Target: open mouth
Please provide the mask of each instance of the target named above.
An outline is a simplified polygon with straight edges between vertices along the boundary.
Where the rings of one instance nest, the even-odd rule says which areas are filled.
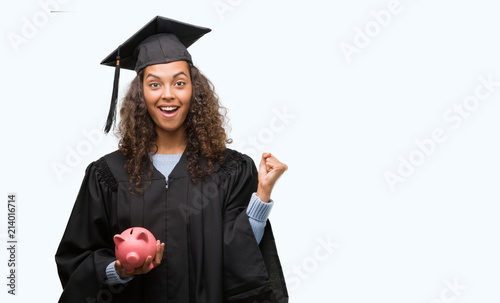
[[[179,107],[175,106],[161,106],[163,107],[159,107],[160,112],[161,112],[164,117],[171,117],[175,116],[178,111]]]
[[[179,107],[173,106],[171,107],[160,107],[159,109],[164,113],[171,114],[177,111]]]

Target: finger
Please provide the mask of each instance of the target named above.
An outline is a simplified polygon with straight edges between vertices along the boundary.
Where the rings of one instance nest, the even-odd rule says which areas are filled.
[[[160,247],[160,251],[158,255],[158,264],[162,262],[161,261],[163,257],[165,247],[165,243],[161,243]]]
[[[269,163],[271,163],[276,164],[281,163],[276,157],[272,156],[271,156],[267,158],[266,157],[266,162]]]
[[[161,245],[159,239],[157,242],[157,248],[155,257],[153,262],[153,266],[155,266],[155,267],[160,264],[162,258]]]
[[[141,267],[140,268],[142,272],[142,273],[146,273],[149,272],[149,269],[151,262],[152,264],[153,258],[152,256],[148,256],[146,259],[146,260],[143,266]]]
[[[121,273],[124,274],[125,272],[125,268],[118,259],[117,261],[116,259],[115,266],[115,270],[117,273]]]
[[[115,270],[119,275],[122,271],[123,267],[121,265],[120,261],[116,260],[115,264],[114,268],[115,266]]]
[[[273,156],[267,159],[266,162],[269,166],[271,166],[276,169],[286,171],[288,168],[289,167],[285,164],[281,162]]]
[[[277,180],[286,170],[286,169],[285,165],[280,164],[280,165],[273,167],[273,169],[272,170],[268,172],[267,177],[268,181],[272,183],[270,184],[274,184]]]
[[[266,159],[266,163],[267,171],[270,172],[275,169],[279,166],[280,162],[270,157]]]
[[[271,156],[266,158],[266,161],[268,162],[277,163],[275,164],[280,163],[281,163],[275,156],[271,155]]]

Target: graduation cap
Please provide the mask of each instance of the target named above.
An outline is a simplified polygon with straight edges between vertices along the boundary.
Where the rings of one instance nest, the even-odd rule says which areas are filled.
[[[134,70],[138,73],[146,67],[150,65],[180,61],[193,62],[187,48],[195,42],[202,36],[211,31],[211,29],[197,26],[167,18],[160,16],[156,16],[142,28],[122,44],[102,61],[101,64],[111,66],[115,66],[115,74],[110,108],[104,132],[108,133],[114,121],[116,108],[120,68]]]

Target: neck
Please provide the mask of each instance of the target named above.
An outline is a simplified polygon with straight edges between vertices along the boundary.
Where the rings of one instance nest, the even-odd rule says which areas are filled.
[[[183,153],[187,145],[187,140],[185,132],[184,126],[183,126],[174,131],[167,131],[157,128],[156,127],[157,135],[156,144],[158,147],[157,154],[179,154]]]

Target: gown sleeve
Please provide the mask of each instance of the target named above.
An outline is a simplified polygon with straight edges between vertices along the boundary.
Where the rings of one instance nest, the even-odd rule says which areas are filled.
[[[64,303],[94,302],[98,300],[98,296],[103,284],[107,265],[115,259],[114,246],[106,209],[106,202],[113,197],[107,181],[100,170],[99,161],[92,163],[87,167],[83,181],[64,233],[55,256],[58,272],[63,289],[59,302]]]
[[[256,167],[252,159],[245,155],[235,151],[227,157],[229,172],[223,186],[225,190],[223,209],[223,226],[224,232],[223,236],[224,246],[224,293],[226,302],[288,302],[288,297],[284,280],[274,242],[261,243],[265,245],[271,245],[276,253],[274,261],[278,260],[278,266],[267,268],[268,262],[265,258],[269,258],[268,254],[262,252],[252,230],[246,210],[248,206],[252,193],[256,191],[258,183],[258,175]],[[269,280],[270,276],[282,277],[279,285],[282,289],[276,293]],[[272,236],[271,225],[267,224],[265,233],[263,239],[268,239]]]

